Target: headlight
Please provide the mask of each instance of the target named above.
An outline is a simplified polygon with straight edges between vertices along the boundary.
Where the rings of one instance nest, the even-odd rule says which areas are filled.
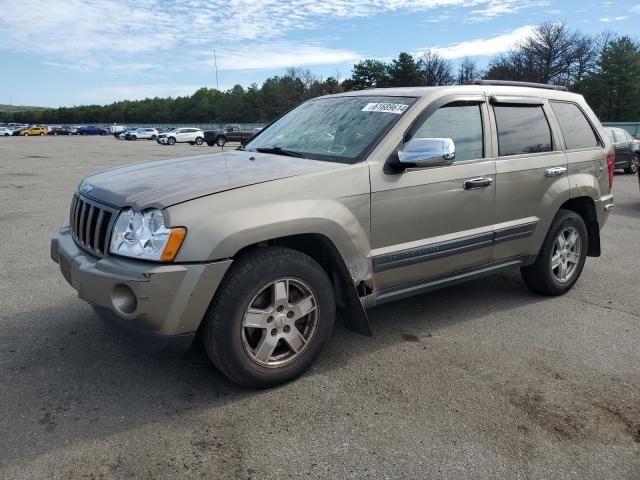
[[[160,261],[173,261],[186,235],[186,231],[184,227],[169,228],[165,227],[163,213],[159,210],[149,210],[142,212],[129,209],[120,213],[113,227],[109,253],[141,259]]]

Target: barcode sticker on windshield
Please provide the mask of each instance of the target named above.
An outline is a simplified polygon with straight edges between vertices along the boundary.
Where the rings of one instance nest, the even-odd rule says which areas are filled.
[[[407,109],[409,105],[405,104],[389,103],[368,103],[361,111],[374,112],[384,112],[388,113],[401,114]]]

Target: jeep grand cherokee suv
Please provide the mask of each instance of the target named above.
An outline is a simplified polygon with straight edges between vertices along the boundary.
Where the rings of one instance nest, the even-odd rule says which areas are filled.
[[[581,96],[556,89],[486,82],[471,86],[375,89],[311,99],[283,116],[238,150],[120,167],[86,177],[73,195],[69,219],[52,239],[51,253],[65,278],[104,320],[147,350],[188,347],[198,332],[213,363],[230,378],[245,386],[266,387],[294,379],[312,364],[331,334],[337,309],[349,328],[369,335],[366,308],[518,266],[529,288],[544,295],[562,295],[577,282],[588,256],[600,256],[600,231],[612,207],[613,147],[597,118]]]

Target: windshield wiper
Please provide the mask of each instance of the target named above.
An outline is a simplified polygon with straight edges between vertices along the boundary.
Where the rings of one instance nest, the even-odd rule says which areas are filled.
[[[302,153],[290,150],[283,149],[280,147],[259,147],[254,150],[261,153],[268,153],[287,156],[302,158],[306,157]]]

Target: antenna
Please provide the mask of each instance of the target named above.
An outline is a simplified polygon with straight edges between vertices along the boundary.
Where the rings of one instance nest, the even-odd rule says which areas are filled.
[[[216,90],[220,91],[219,90],[218,75],[217,60],[216,51],[215,48],[213,52],[214,54],[214,63],[216,79]]]

